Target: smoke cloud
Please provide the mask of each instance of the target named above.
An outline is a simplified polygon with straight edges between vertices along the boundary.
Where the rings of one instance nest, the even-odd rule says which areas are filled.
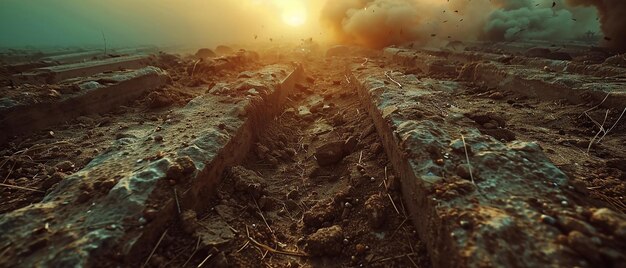
[[[389,0],[328,0],[322,11],[321,20],[323,25],[329,28],[337,40],[344,43],[349,43],[378,48],[394,44],[398,44],[410,41],[422,44],[436,41],[441,37],[445,38],[468,39],[477,37],[474,33],[479,31],[480,25],[476,23],[487,18],[480,11],[490,7],[488,0],[475,0],[473,4],[469,4],[465,1],[457,1],[450,3],[443,1]]]
[[[433,45],[444,44],[452,40],[480,40],[503,41],[538,40],[561,41],[578,40],[595,44],[603,33],[607,40],[606,44],[621,50],[626,50],[626,5],[626,1],[618,0],[456,0],[328,0],[322,10],[321,23],[330,30],[336,40],[342,43],[363,45],[374,48],[379,48],[395,44],[410,42]]]
[[[593,6],[597,8],[602,26],[601,27],[605,35],[605,45],[618,49],[622,51],[626,51],[626,1],[622,0],[568,0],[568,3],[578,6]]]
[[[585,36],[589,32],[598,32],[599,26],[596,20],[596,10],[588,8],[566,6],[562,1],[552,1],[535,4],[530,1],[518,1],[508,0],[500,2],[501,8],[492,12],[487,21],[484,28],[484,36],[486,40],[503,41],[530,40],[571,40],[580,39]]]

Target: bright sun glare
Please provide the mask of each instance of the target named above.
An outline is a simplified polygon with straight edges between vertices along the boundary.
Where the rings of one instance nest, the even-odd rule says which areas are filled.
[[[300,26],[304,24],[306,20],[305,16],[307,16],[304,14],[299,12],[285,11],[282,16],[283,22],[290,26],[297,27],[295,26]]]

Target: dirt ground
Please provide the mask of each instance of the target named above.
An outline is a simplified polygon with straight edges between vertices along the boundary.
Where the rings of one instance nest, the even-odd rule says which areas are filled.
[[[181,266],[185,264],[197,265],[208,260],[209,267],[248,267],[255,266],[278,267],[298,267],[302,266],[325,267],[365,266],[384,267],[430,267],[425,249],[406,215],[399,191],[399,185],[371,121],[360,105],[355,91],[346,78],[344,68],[346,60],[320,61],[308,63],[305,68],[309,74],[308,84],[299,86],[299,92],[288,102],[286,111],[262,132],[259,140],[242,165],[230,168],[217,190],[217,197],[206,201],[212,204],[209,211],[191,217],[170,228],[159,249],[150,260],[151,266]]]
[[[130,126],[140,124],[160,125],[170,119],[169,115],[194,98],[207,93],[216,83],[233,81],[243,72],[276,62],[302,61],[308,78],[296,86],[296,93],[289,97],[283,113],[265,128],[258,130],[259,138],[242,163],[228,168],[213,196],[205,198],[209,209],[201,212],[183,211],[162,235],[156,245],[144,245],[154,249],[151,254],[134,258],[142,262],[127,263],[122,259],[106,264],[133,267],[145,265],[151,267],[431,267],[430,256],[407,215],[398,177],[394,172],[371,119],[357,95],[354,82],[349,79],[348,65],[363,63],[364,56],[325,58],[319,55],[305,59],[293,55],[241,65],[226,71],[203,70],[193,58],[161,54],[156,56],[154,64],[168,72],[172,80],[170,84],[110,113],[79,117],[54,127],[13,138],[0,147],[0,215],[38,202],[65,177],[83,168],[95,157],[106,151],[113,141],[124,137],[122,132]],[[553,163],[568,175],[572,186],[567,192],[581,206],[604,207],[626,214],[626,119],[619,121],[622,111],[599,108],[598,103],[572,104],[566,101],[527,97],[511,92],[503,92],[443,74],[427,74],[389,62],[378,52],[368,52],[369,61],[406,74],[415,74],[418,79],[434,79],[456,81],[463,85],[464,90],[441,93],[423,105],[435,106],[444,117],[452,108],[466,110],[465,117],[472,119],[480,131],[503,141],[520,140],[537,142]],[[4,80],[8,74],[2,72],[1,90],[12,96],[24,90],[40,101],[58,97],[60,89],[54,86],[12,85]],[[615,126],[606,136],[596,135],[602,122]],[[602,142],[591,142],[602,136]]]
[[[505,92],[442,74],[425,75],[414,69],[393,65],[389,66],[407,74],[414,73],[419,79],[428,78],[446,81],[459,81],[464,89],[448,94],[441,92],[429,105],[437,106],[444,117],[452,107],[467,110],[465,116],[475,121],[477,127],[484,134],[490,135],[499,140],[507,142],[514,140],[535,141],[543,148],[544,152],[554,164],[567,174],[575,187],[569,193],[582,204],[609,208],[626,213],[626,135],[626,124],[619,120],[623,110],[599,108],[597,102],[589,101],[583,104],[573,104],[564,99],[554,100],[528,97],[512,92]],[[599,130],[599,124],[605,122],[604,128],[615,126],[600,142],[596,142],[602,133],[592,142]]]
[[[206,93],[216,82],[226,82],[234,80],[240,72],[258,68],[262,63],[253,63],[239,66],[229,70],[191,75],[188,71],[188,66],[193,66],[194,60],[163,53],[152,63],[168,71],[173,83],[163,88],[152,92],[128,104],[117,108],[111,113],[82,116],[60,125],[26,135],[16,136],[0,147],[0,182],[21,188],[9,187],[0,188],[0,213],[5,213],[40,201],[50,189],[68,175],[79,170],[111,146],[112,141],[123,138],[122,132],[131,125],[144,124],[157,126],[167,121],[173,109],[182,107],[193,98]],[[32,85],[26,84],[15,87],[8,85],[0,90],[11,93],[2,97],[11,97],[13,93],[33,90],[33,94],[22,94],[26,101],[35,103],[51,99],[59,98],[60,95],[42,97],[38,92],[47,92],[58,85]]]

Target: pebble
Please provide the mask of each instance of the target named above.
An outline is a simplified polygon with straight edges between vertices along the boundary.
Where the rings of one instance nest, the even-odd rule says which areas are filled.
[[[355,247],[357,254],[361,254],[365,252],[366,250],[366,246],[363,244],[360,243],[355,246]]]
[[[59,171],[64,172],[73,170],[75,166],[71,161],[62,161],[55,165],[55,166]]]
[[[340,253],[342,248],[342,243],[340,242],[344,240],[343,229],[338,225],[334,225],[326,228],[320,228],[307,239],[306,251],[315,256],[332,256],[336,255]]]
[[[542,214],[540,217],[540,218],[542,222],[547,224],[552,225],[556,224],[556,222],[557,222],[555,218],[548,215]]]

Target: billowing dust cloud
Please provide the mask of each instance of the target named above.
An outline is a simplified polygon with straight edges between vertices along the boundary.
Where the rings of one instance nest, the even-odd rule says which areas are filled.
[[[362,45],[375,48],[410,42],[421,44],[444,44],[452,40],[481,40],[504,41],[535,40],[576,40],[596,44],[600,38],[603,30],[607,40],[611,38],[614,42],[606,42],[614,47],[624,49],[623,40],[625,29],[624,20],[626,9],[626,1],[616,0],[546,0],[540,1],[520,0],[346,0],[328,0],[322,10],[321,19],[322,24],[327,27],[339,42]]]
[[[579,6],[593,6],[597,8],[602,26],[601,27],[605,35],[605,42],[607,46],[616,48],[622,51],[626,51],[626,1],[622,0],[568,0],[568,3]]]

